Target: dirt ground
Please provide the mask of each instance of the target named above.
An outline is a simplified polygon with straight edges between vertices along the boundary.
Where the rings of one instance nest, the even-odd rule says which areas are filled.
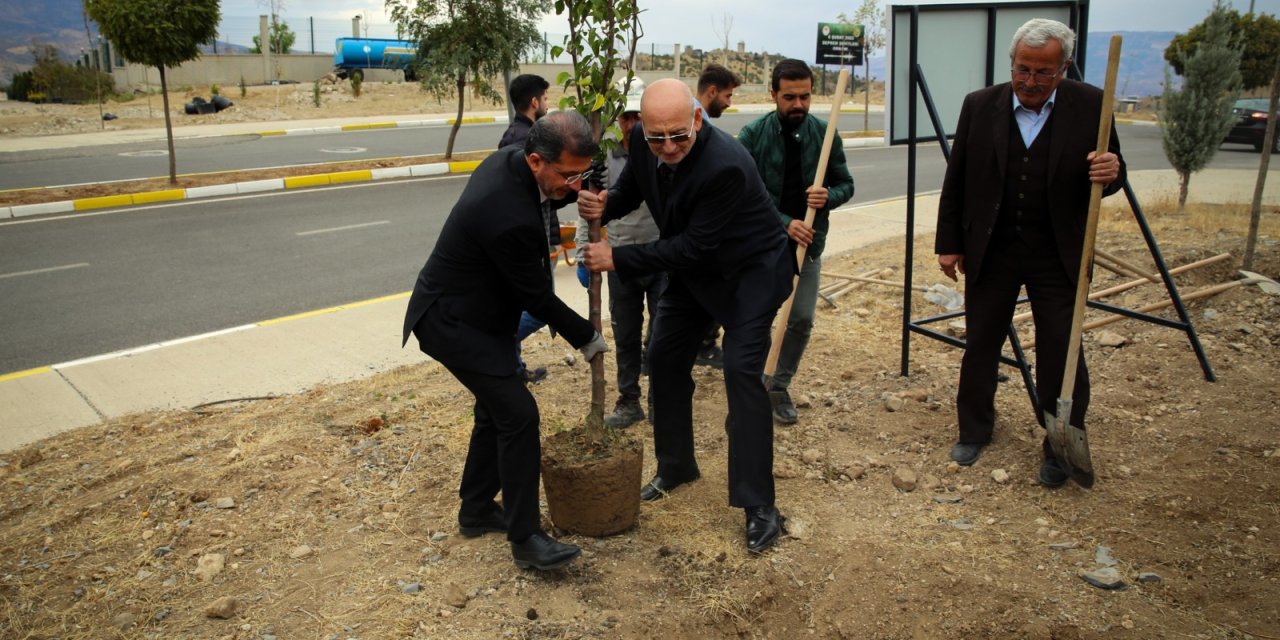
[[[466,540],[456,534],[457,485],[471,422],[469,395],[443,368],[429,362],[289,396],[130,416],[61,435],[2,456],[0,464],[0,636],[8,638],[801,638],[1280,638],[1280,427],[1274,377],[1280,369],[1280,300],[1250,284],[1189,305],[1217,383],[1206,382],[1184,333],[1129,319],[1089,334],[1084,343],[1094,384],[1090,436],[1100,480],[1092,491],[1035,485],[1041,437],[1018,375],[1000,387],[995,441],[973,468],[950,464],[959,351],[929,339],[913,338],[909,377],[899,376],[901,289],[870,284],[821,306],[812,342],[792,389],[800,404],[800,424],[774,429],[778,506],[789,518],[789,535],[762,558],[744,552],[742,511],[727,508],[724,387],[715,369],[696,368],[695,431],[703,478],[655,504],[643,504],[637,528],[605,539],[564,536],[585,549],[576,564],[547,574],[518,570],[501,535]],[[1150,215],[1171,267],[1226,252],[1231,259],[1177,276],[1183,294],[1232,279],[1242,256],[1246,206]],[[565,359],[573,349],[543,333],[527,343],[526,358],[552,372],[534,391],[547,434],[575,426],[587,411],[588,367]],[[888,242],[827,260],[831,273],[860,273],[901,265],[901,243]],[[1138,264],[1150,265],[1135,226],[1113,211],[1104,219],[1101,247]],[[1265,215],[1257,271],[1280,276],[1280,215]],[[927,234],[916,243],[917,284],[939,283]],[[1090,585],[1080,574],[1111,567],[1124,586],[1110,591]],[[1150,284],[1112,299],[1128,308],[1163,299]],[[916,318],[942,311],[917,293],[912,302]],[[645,477],[653,468],[649,425],[631,427],[646,441]],[[1101,269],[1094,290],[1130,279]]]

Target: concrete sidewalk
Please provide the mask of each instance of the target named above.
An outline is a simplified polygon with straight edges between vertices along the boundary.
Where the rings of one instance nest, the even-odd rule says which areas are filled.
[[[111,354],[0,376],[0,452],[65,431],[135,412],[159,408],[187,408],[211,401],[299,392],[317,385],[353,380],[426,359],[412,342],[401,350],[400,333],[408,293],[263,322]],[[832,216],[827,255],[846,253],[880,240],[905,236],[906,198],[842,208]],[[1189,198],[1198,202],[1249,202],[1253,189],[1255,172],[1209,170],[1196,175]],[[1140,171],[1129,174],[1132,185],[1144,204],[1176,195],[1177,180],[1172,171]],[[586,313],[586,293],[576,280],[574,269],[561,265],[556,269],[557,291],[568,304]],[[932,235],[939,196],[934,193],[917,196],[915,233]],[[1280,198],[1273,193],[1264,199],[1268,206],[1280,206]],[[417,274],[405,273],[406,288]],[[572,350],[565,342],[555,342],[567,353]],[[1280,169],[1270,179],[1280,182]]]

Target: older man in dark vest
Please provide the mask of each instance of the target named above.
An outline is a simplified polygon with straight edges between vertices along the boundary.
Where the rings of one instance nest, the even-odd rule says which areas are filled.
[[[1000,355],[1020,289],[1025,285],[1034,316],[1036,337],[1036,386],[1041,407],[1053,407],[1061,389],[1092,182],[1104,184],[1106,195],[1120,190],[1126,172],[1113,126],[1108,153],[1096,154],[1095,145],[1102,101],[1100,89],[1064,78],[1076,39],[1069,27],[1053,20],[1033,19],[1017,30],[1010,45],[1011,81],[968,94],[963,104],[941,194],[935,248],[941,270],[952,279],[964,274],[967,335],[957,397],[959,437],[950,457],[961,465],[973,465],[991,440],[996,418],[994,400]],[[1089,398],[1088,375],[1081,352],[1075,383],[1070,423],[1083,429]],[[1046,487],[1060,486],[1069,477],[1046,442],[1038,479]]]

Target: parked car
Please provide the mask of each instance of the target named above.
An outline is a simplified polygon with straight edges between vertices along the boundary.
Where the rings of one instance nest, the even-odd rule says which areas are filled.
[[[1268,115],[1269,98],[1247,98],[1238,100],[1233,104],[1232,113],[1236,120],[1223,142],[1228,143],[1236,143],[1252,145],[1256,151],[1261,151],[1268,120]],[[1278,134],[1272,148],[1273,153],[1280,152],[1280,134]]]

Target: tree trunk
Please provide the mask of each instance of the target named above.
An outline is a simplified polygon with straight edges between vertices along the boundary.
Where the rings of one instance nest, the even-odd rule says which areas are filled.
[[[1275,147],[1276,126],[1275,117],[1269,117],[1264,136],[1259,169],[1251,206],[1250,222],[1246,242],[1243,264],[1243,270],[1252,270],[1260,221],[1261,201],[1272,151]],[[1280,56],[1278,56],[1275,73],[1271,86],[1268,113],[1275,114],[1280,100]]]
[[[1185,212],[1185,207],[1188,194],[1189,181],[1191,176],[1190,172],[1183,172],[1179,172],[1180,183],[1178,203],[1178,209],[1179,213]]]
[[[606,387],[604,367],[604,357],[602,353],[590,361],[591,373],[591,404],[586,423],[586,433],[590,439],[596,442],[604,442],[606,435],[603,420]],[[589,279],[589,319],[596,332],[602,334],[601,303],[602,273],[592,272]],[[600,111],[594,111],[589,119],[596,141],[600,139],[602,131]],[[601,242],[601,226],[599,220],[594,220],[589,223],[589,242]]]
[[[464,71],[459,73],[457,81],[458,99],[458,106],[455,119],[450,134],[446,149],[445,160],[451,160],[455,142],[458,132],[462,123],[464,111],[466,79],[466,72]]]
[[[169,181],[171,185],[177,185],[176,174],[176,161],[168,94],[167,93],[167,81],[165,71],[165,67],[161,64],[159,71],[162,91],[163,109],[166,129],[168,149],[169,171]]]

